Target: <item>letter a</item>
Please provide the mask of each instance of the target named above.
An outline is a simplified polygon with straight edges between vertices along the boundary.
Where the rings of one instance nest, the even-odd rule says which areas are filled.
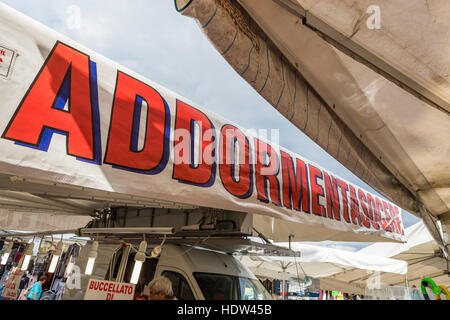
[[[3,138],[26,144],[39,149],[46,151],[50,142],[52,132],[67,134],[67,154],[89,160],[94,160],[94,134],[93,111],[91,101],[90,74],[90,57],[58,41],[55,45],[37,76],[21,102],[3,134]],[[63,109],[68,98],[69,104],[68,110]]]

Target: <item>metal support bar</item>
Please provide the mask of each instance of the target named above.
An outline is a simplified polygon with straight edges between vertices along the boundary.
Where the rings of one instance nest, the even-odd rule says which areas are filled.
[[[175,234],[175,227],[138,227],[134,228],[130,227],[124,228],[86,228],[80,229],[80,233],[85,235],[92,234]]]
[[[128,227],[126,228],[90,228],[72,229],[64,230],[46,231],[31,233],[8,233],[0,234],[0,237],[4,237],[8,238],[15,237],[25,237],[36,236],[66,234],[90,235],[97,234],[175,234],[175,227],[135,227],[137,228]]]

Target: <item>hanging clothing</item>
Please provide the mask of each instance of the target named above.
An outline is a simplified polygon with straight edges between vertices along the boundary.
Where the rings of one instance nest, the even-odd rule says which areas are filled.
[[[29,281],[30,279],[25,275],[23,276],[22,277],[19,286],[19,287],[18,293],[16,298],[18,301],[21,296],[22,291],[28,287]]]
[[[34,266],[34,259],[31,259],[29,263],[28,269],[26,270],[30,271],[28,270],[33,270]]]
[[[0,287],[4,285],[10,273],[10,270],[5,269],[5,271],[2,276],[0,280]]]
[[[62,254],[61,258],[56,271],[55,272],[55,276],[59,278],[63,278],[67,267],[72,257],[77,257],[79,252],[80,246],[76,243],[69,246],[66,252]]]
[[[271,280],[267,279],[266,280],[262,282],[263,286],[266,288],[269,293],[272,293],[273,284]]]
[[[27,277],[29,280],[26,286],[24,286],[22,290],[19,290],[19,292],[17,300],[27,300],[27,296],[26,291],[33,286],[35,282],[32,275]]]
[[[50,255],[48,254],[38,254],[35,261],[34,267],[31,274],[40,276],[44,274],[48,268],[50,261]]]
[[[53,284],[52,289],[51,289],[55,294],[54,300],[61,300],[62,296],[64,292],[65,286],[65,282],[62,280],[64,279],[56,279]]]
[[[30,280],[31,279],[26,276],[23,276],[21,280],[19,285],[19,289],[22,290],[27,287]]]
[[[18,264],[19,263],[25,248],[25,246],[20,245],[17,250],[13,261],[14,264]]]
[[[66,252],[62,254],[55,270],[54,276],[59,278],[63,277],[67,258],[71,256],[67,253],[69,252]]]
[[[34,275],[39,275],[39,276],[44,274],[45,268],[45,264],[43,263],[39,263],[35,265],[34,266],[32,273]]]

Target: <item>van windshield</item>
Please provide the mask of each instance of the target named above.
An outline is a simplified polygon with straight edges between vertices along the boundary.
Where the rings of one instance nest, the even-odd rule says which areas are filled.
[[[206,300],[272,300],[272,298],[260,281],[256,279],[247,278],[221,274],[201,273],[193,273]]]

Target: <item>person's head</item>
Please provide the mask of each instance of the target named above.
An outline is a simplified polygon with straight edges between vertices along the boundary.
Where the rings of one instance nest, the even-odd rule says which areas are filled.
[[[170,280],[168,278],[164,277],[156,277],[149,283],[150,297],[151,300],[169,300],[173,299],[173,295],[172,284]]]
[[[42,284],[46,281],[47,277],[46,276],[42,276],[39,278],[39,282]]]

